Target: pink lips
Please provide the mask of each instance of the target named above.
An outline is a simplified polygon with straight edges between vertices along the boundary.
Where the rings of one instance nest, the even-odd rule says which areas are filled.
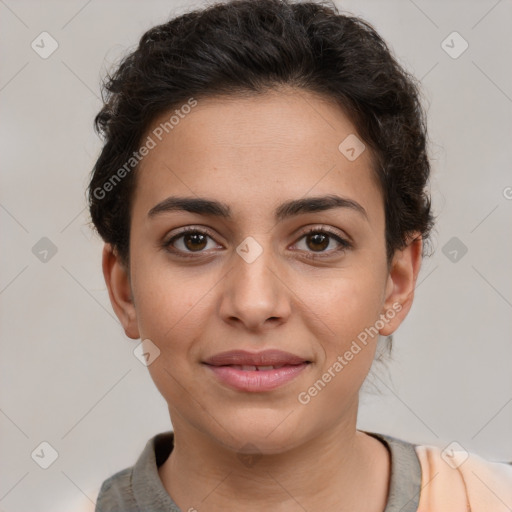
[[[296,355],[278,350],[268,350],[256,353],[239,350],[220,353],[207,359],[204,363],[221,381],[229,386],[241,391],[258,392],[272,390],[292,380],[308,367],[309,361]]]

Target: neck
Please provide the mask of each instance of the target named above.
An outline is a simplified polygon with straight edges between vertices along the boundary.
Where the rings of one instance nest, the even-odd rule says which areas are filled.
[[[386,447],[374,438],[356,430],[354,422],[334,426],[294,448],[278,454],[258,454],[251,456],[238,454],[214,441],[203,433],[173,420],[175,443],[171,455],[159,469],[160,477],[168,493],[182,510],[215,512],[232,508],[234,503],[246,512],[259,511],[266,508],[281,511],[310,510],[359,510],[382,512],[385,508],[389,486],[390,460]]]

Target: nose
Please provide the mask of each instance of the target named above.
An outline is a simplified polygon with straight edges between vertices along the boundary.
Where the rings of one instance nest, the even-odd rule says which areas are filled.
[[[291,292],[284,281],[283,273],[279,274],[279,261],[269,244],[263,244],[260,238],[259,243],[245,246],[247,252],[243,253],[244,245],[239,246],[240,252],[233,253],[233,263],[224,279],[219,313],[224,321],[233,325],[243,326],[246,330],[255,331],[264,331],[282,324],[286,322],[291,312],[290,297]],[[253,261],[254,251],[259,254]]]

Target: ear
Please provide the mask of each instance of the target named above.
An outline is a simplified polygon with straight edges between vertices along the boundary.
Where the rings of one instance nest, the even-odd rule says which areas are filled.
[[[119,256],[110,244],[105,244],[103,249],[102,262],[103,275],[107,286],[111,303],[115,313],[123,326],[126,335],[132,339],[136,339],[140,338],[137,321],[136,310],[133,300],[129,275],[129,271],[121,261]]]
[[[378,331],[383,336],[389,336],[396,330],[406,317],[412,305],[417,277],[421,266],[422,256],[422,247],[423,243],[420,233],[415,236],[411,237],[409,243],[404,249],[395,251],[391,263],[387,280],[385,296],[382,313],[386,319],[384,327]]]

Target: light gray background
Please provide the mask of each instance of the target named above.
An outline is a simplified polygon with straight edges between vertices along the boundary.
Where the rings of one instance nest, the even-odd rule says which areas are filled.
[[[0,219],[2,239],[0,271],[0,330],[2,342],[0,402],[1,455],[0,512],[59,512],[92,508],[101,482],[116,471],[133,464],[149,437],[171,428],[165,402],[154,386],[145,367],[132,355],[137,342],[127,339],[113,314],[100,270],[101,241],[89,231],[84,189],[101,144],[92,129],[93,117],[100,107],[99,82],[106,69],[135,44],[146,29],[202,2],[168,1],[57,1],[0,0],[1,75],[0,79],[1,161]],[[512,209],[512,136],[511,1],[338,1],[338,5],[363,16],[376,26],[407,68],[422,80],[429,113],[433,168],[432,191],[439,225],[433,235],[436,255],[424,261],[413,310],[395,336],[394,361],[389,364],[389,376],[381,369],[372,379],[382,393],[363,395],[358,428],[390,434],[414,442],[444,446],[453,441],[491,460],[512,460],[512,321],[511,219]],[[60,456],[46,471],[32,460],[31,453],[43,441],[49,442]],[[45,30],[60,44],[56,52],[44,60],[31,47],[31,42]],[[444,51],[440,43],[455,30],[469,43],[469,48],[455,60]],[[43,263],[31,249],[44,236],[57,246],[57,253]],[[469,249],[456,263],[450,260],[441,250],[455,236]]]

